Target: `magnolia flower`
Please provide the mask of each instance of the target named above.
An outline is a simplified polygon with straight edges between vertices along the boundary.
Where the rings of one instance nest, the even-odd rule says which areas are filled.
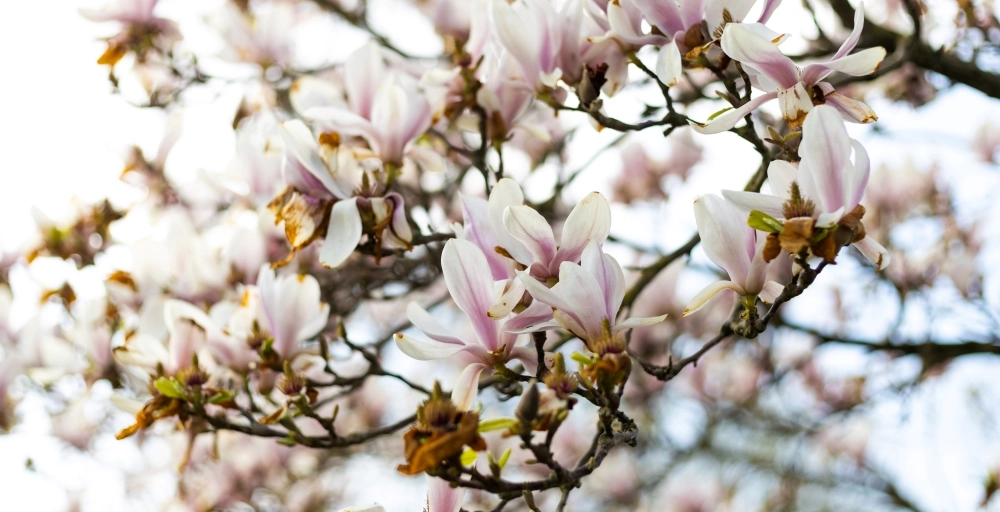
[[[430,104],[424,94],[418,90],[415,79],[405,75],[387,73],[377,43],[371,42],[352,54],[344,65],[344,85],[347,96],[349,109],[337,106],[313,107],[302,113],[304,117],[315,121],[326,130],[364,138],[370,146],[373,153],[387,165],[402,166],[405,159],[415,163],[430,171],[440,171],[444,169],[444,162],[441,156],[429,148],[416,145],[414,141],[431,126],[433,114]]]
[[[679,5],[673,0],[612,0],[607,7],[607,18],[610,31],[604,37],[612,37],[630,46],[633,50],[648,45],[660,46],[655,67],[657,78],[668,86],[675,86],[682,75],[683,54],[697,46],[709,43],[720,34],[728,23],[739,23],[754,5],[756,0],[696,0],[684,1]],[[765,24],[779,4],[781,0],[767,0],[757,23]],[[653,28],[650,34],[644,34],[641,27],[644,20]],[[709,31],[709,40],[705,39],[702,30],[703,20]]]
[[[558,67],[557,59],[560,45],[562,41],[556,11],[548,0],[516,0],[512,2],[505,0],[493,0],[491,9],[495,34],[500,42],[520,65],[523,71],[525,80],[535,89],[542,87],[555,87],[557,81],[561,78],[562,72]]]
[[[726,112],[705,124],[691,123],[695,130],[705,134],[718,133],[730,129],[741,119],[761,105],[778,97],[783,117],[791,129],[800,127],[806,114],[812,110],[814,103],[831,105],[848,121],[866,123],[877,120],[877,116],[865,103],[848,98],[835,92],[832,86],[821,81],[834,71],[854,76],[869,75],[877,70],[886,54],[883,47],[870,48],[848,56],[858,43],[864,25],[864,6],[861,2],[856,12],[854,30],[829,62],[810,64],[801,69],[778,49],[777,43],[784,37],[775,38],[770,30],[760,24],[729,24],[722,36],[722,47],[727,55],[743,64],[752,77],[755,86],[767,92],[740,107]]]
[[[258,274],[257,283],[260,293],[260,300],[267,322],[268,333],[273,337],[272,349],[285,359],[290,359],[300,351],[301,343],[317,335],[326,327],[329,315],[329,305],[320,301],[321,293],[319,283],[313,276],[300,274],[277,277],[275,271],[265,264]]]
[[[802,141],[798,149],[801,160],[798,166],[782,161],[773,161],[768,169],[768,177],[773,195],[739,191],[724,191],[723,196],[746,212],[757,210],[780,220],[787,220],[790,212],[785,207],[792,196],[793,187],[799,191],[807,207],[812,207],[812,212],[800,212],[798,216],[814,218],[816,228],[830,228],[855,211],[864,195],[870,172],[870,163],[867,152],[859,142],[850,138],[838,111],[832,107],[820,105],[813,109],[804,121]],[[887,266],[890,258],[885,248],[867,235],[852,244],[880,270]],[[850,161],[853,149],[854,161]]]
[[[471,321],[475,337],[475,342],[468,342],[455,336],[417,303],[409,303],[407,315],[412,324],[431,339],[425,341],[402,334],[395,334],[396,345],[407,355],[417,360],[433,360],[458,355],[466,365],[452,391],[452,400],[459,409],[468,410],[474,404],[478,391],[478,379],[483,370],[517,359],[531,369],[536,365],[536,352],[523,346],[530,340],[528,336],[512,333],[552,318],[548,307],[536,303],[518,315],[509,318],[490,315],[491,307],[496,303],[502,289],[495,286],[487,258],[474,243],[461,239],[454,239],[447,242],[441,256],[441,263],[446,284],[453,300]]]
[[[286,145],[285,180],[296,190],[318,199],[338,198],[330,213],[325,241],[319,255],[320,262],[327,267],[336,267],[348,258],[366,232],[375,237],[379,248],[383,242],[391,247],[410,248],[412,233],[406,218],[403,198],[399,193],[391,192],[379,197],[379,185],[366,177],[359,161],[360,153],[343,146],[320,146],[302,121],[294,120],[281,124],[281,132]],[[307,206],[293,209],[293,213],[299,213],[298,220],[322,217],[323,210],[318,201],[311,211],[306,197]],[[306,244],[315,231],[315,226],[300,236],[288,237],[294,246],[297,240]],[[287,233],[289,218],[284,210]],[[368,187],[353,189],[368,182]],[[363,219],[370,220],[367,225]]]
[[[138,332],[126,340],[125,344],[113,349],[114,358],[121,364],[154,370],[161,366],[166,375],[177,375],[179,371],[191,366],[195,355],[203,362],[211,361],[211,354],[208,348],[209,342],[216,343],[223,337],[206,313],[193,304],[181,300],[169,299],[164,304],[162,310],[163,320],[167,330],[167,338],[165,343],[149,332]]]
[[[699,196],[694,203],[695,216],[704,251],[713,262],[727,272],[730,280],[723,280],[710,284],[691,299],[682,316],[686,316],[699,310],[712,298],[722,290],[729,289],[744,297],[761,296],[765,302],[771,302],[782,292],[782,286],[774,281],[766,281],[767,265],[763,257],[764,237],[757,240],[756,231],[747,225],[746,216],[743,212],[715,194]]]
[[[567,216],[558,246],[549,223],[535,209],[522,204],[523,195],[515,182],[505,179],[498,183],[491,192],[490,203],[491,224],[496,225],[497,210],[496,206],[507,205],[502,211],[502,223],[506,236],[502,235],[501,246],[516,262],[528,268],[528,273],[537,279],[545,280],[559,274],[562,262],[575,262],[579,260],[587,244],[592,241],[603,243],[609,235],[611,218],[610,206],[605,198],[598,192],[589,193]]]
[[[180,39],[180,32],[176,24],[172,21],[157,17],[153,13],[159,0],[120,0],[100,10],[83,9],[79,11],[82,16],[93,22],[117,22],[123,25],[123,31],[108,40],[108,48],[98,60],[99,64],[114,65],[131,50],[136,52],[138,60],[145,60],[144,52],[154,40],[159,47],[167,48]]]
[[[556,322],[582,340],[591,351],[601,355],[608,353],[623,353],[625,347],[624,332],[632,328],[656,324],[664,320],[666,315],[648,318],[631,318],[617,324],[616,317],[625,295],[625,284],[624,273],[616,260],[601,250],[598,239],[591,239],[582,252],[581,264],[563,260],[559,267],[559,281],[554,287],[549,288],[523,271],[517,272],[527,291],[538,302],[544,303],[553,309],[552,314]]]

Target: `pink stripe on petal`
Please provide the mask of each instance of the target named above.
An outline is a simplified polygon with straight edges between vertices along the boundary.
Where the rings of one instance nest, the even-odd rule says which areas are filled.
[[[442,253],[441,261],[446,284],[453,299],[459,308],[463,310],[472,322],[474,330],[480,343],[487,349],[492,351],[497,349],[499,329],[496,322],[488,316],[488,310],[493,304],[494,287],[490,268],[485,256],[479,248],[467,240],[453,239],[447,242]]]

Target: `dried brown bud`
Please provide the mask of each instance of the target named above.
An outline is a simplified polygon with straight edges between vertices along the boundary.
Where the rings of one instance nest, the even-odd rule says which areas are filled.
[[[769,233],[766,239],[765,246],[763,250],[763,257],[766,262],[771,262],[779,256],[782,248],[780,243],[778,233]]]
[[[781,232],[778,236],[780,247],[792,254],[798,254],[804,249],[810,246],[811,240],[814,234],[814,226],[815,220],[810,217],[798,217],[794,218],[788,218],[783,224],[783,228]]]

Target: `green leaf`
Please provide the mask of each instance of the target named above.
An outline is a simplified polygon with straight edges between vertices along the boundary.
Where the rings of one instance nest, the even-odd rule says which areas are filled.
[[[181,399],[185,399],[185,393],[184,386],[174,378],[170,377],[160,377],[154,381],[153,386],[163,395],[172,398]]]
[[[773,217],[765,213],[758,210],[752,210],[747,221],[748,225],[754,229],[770,233],[780,233],[783,227],[782,223]]]
[[[577,352],[575,352],[569,357],[578,363],[582,366],[589,366],[594,364],[594,360]]]
[[[733,110],[733,107],[727,107],[723,109],[716,112],[709,116],[707,120],[710,121],[731,110]]]
[[[497,464],[500,469],[504,469],[503,468],[507,462],[511,454],[511,449],[509,448],[505,450],[505,451],[501,456]]]
[[[214,404],[220,404],[230,402],[232,401],[234,397],[231,391],[225,390],[221,390],[209,398],[209,403]]]
[[[518,420],[511,418],[495,418],[479,422],[477,431],[481,433],[510,428],[518,425]]]
[[[462,466],[468,466],[472,464],[476,461],[477,457],[477,452],[469,448],[465,448],[460,457],[460,462]]]

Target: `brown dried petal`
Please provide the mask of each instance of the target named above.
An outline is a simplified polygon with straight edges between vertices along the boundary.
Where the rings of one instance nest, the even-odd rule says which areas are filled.
[[[784,222],[782,231],[778,236],[780,247],[793,254],[797,254],[805,248],[809,246],[810,240],[814,234],[814,219],[807,217],[800,217],[796,218],[788,219]]]
[[[778,257],[782,249],[777,233],[769,233],[766,239],[763,255],[764,260],[769,263]]]
[[[396,470],[407,475],[415,475],[435,467],[443,461],[461,454],[465,445],[476,451],[486,450],[486,442],[478,433],[478,415],[470,412],[461,413],[456,429],[448,432],[436,432],[429,434],[422,432],[415,427],[411,427],[404,435],[404,452],[407,462],[398,466]]]

